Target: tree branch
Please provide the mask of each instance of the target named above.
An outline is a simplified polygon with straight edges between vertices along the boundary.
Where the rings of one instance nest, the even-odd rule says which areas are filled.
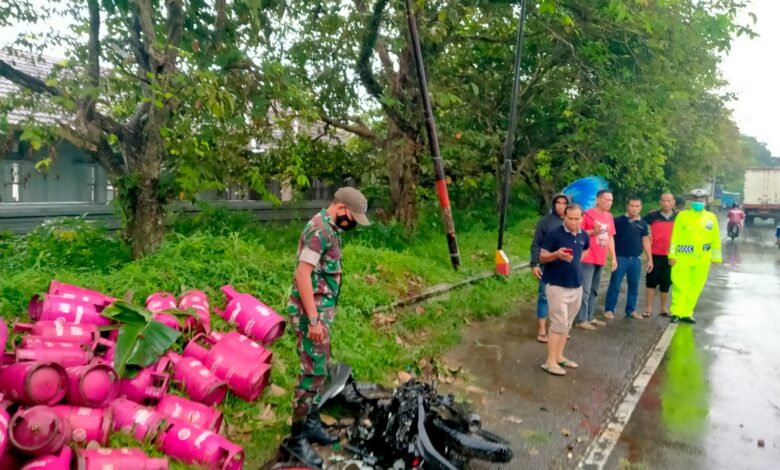
[[[329,117],[323,113],[320,113],[320,118],[327,124],[354,134],[371,142],[377,143],[382,139],[364,124],[359,122],[353,125],[341,120]]]
[[[141,37],[141,26],[137,15],[133,11],[132,18],[132,22],[129,26],[130,36],[130,42],[136,61],[141,69],[145,72],[151,71],[151,65],[149,60],[149,56],[146,52]]]
[[[371,68],[371,58],[377,41],[379,28],[381,23],[381,19],[388,0],[378,0],[375,5],[365,31],[357,64],[357,70],[362,82],[366,88],[368,92],[382,104],[382,99],[383,91],[382,87],[376,79]]]
[[[0,60],[0,77],[3,77],[19,86],[34,92],[42,94],[48,94],[54,96],[62,96],[61,91],[55,87],[47,85],[44,81],[18,70],[3,60]]]
[[[153,11],[150,0],[131,0],[134,18],[137,22],[143,35],[142,45],[147,56],[154,60],[154,69],[158,66],[162,59],[157,55],[155,50],[156,36],[153,19]]]
[[[100,13],[98,0],[88,0],[89,18],[88,62],[87,70],[89,78],[90,84],[93,88],[92,92],[88,96],[85,102],[84,108],[84,114],[87,119],[91,118],[95,109],[97,88],[99,87],[100,71],[100,67],[99,63],[101,50],[100,37]]]
[[[224,34],[226,23],[226,0],[216,0],[216,4],[215,7],[216,11],[215,24],[215,44],[221,43]]]
[[[77,147],[94,157],[97,162],[101,165],[110,177],[116,177],[127,173],[127,169],[117,162],[116,156],[105,138],[100,137],[97,142],[84,136],[65,124],[60,123],[55,129],[56,136],[68,141]]]
[[[55,87],[47,85],[44,81],[18,70],[3,60],[0,60],[0,76],[23,88],[35,93],[54,96],[65,97],[61,90]],[[106,133],[112,133],[120,137],[125,136],[126,128],[112,118],[97,111],[93,111],[91,116],[88,122],[95,124]]]
[[[166,38],[167,59],[169,64],[171,60],[175,60],[182,39],[184,18],[183,7],[183,0],[167,0],[166,7],[168,12]]]

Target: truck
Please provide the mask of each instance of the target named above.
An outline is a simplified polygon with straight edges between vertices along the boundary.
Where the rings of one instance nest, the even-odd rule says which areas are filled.
[[[780,167],[772,168],[754,168],[746,170],[743,197],[743,207],[746,217],[745,222],[748,226],[752,225],[757,217],[763,220],[773,218],[776,224],[780,224]]]

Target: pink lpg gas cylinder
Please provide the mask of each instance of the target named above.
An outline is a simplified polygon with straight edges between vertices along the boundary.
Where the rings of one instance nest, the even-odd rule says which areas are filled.
[[[54,363],[43,363],[28,362],[9,365],[0,368],[0,390],[6,398],[19,403],[30,405],[55,404],[63,399],[67,391],[67,375],[65,370],[61,365]]]
[[[101,326],[110,324],[110,320],[102,316],[95,305],[77,300],[49,294],[34,295],[28,306],[28,312],[31,319],[38,321],[55,321],[68,322],[76,324],[92,324]]]
[[[117,398],[109,405],[113,412],[113,428],[115,432],[124,431],[129,433],[136,439],[140,441],[151,440],[155,439],[161,431],[165,421],[165,416],[150,408],[145,407],[129,400],[122,398]]]
[[[164,458],[153,458],[146,456],[142,450],[131,448],[98,448],[85,450],[77,452],[77,470],[168,470],[168,461]]]
[[[144,405],[155,404],[162,398],[163,394],[167,391],[170,378],[169,374],[165,372],[170,361],[163,357],[154,365],[141,370],[134,378],[130,379],[124,378],[120,380],[119,391],[119,396],[124,396],[133,401]]]
[[[94,305],[101,309],[111,304],[117,300],[113,297],[107,296],[99,292],[52,280],[49,287],[48,293],[70,299],[74,299]]]
[[[238,348],[219,342],[202,334],[197,336],[188,345],[190,352],[206,350],[206,356],[203,363],[218,377],[227,383],[231,391],[244,400],[253,401],[259,397],[267,384],[270,377],[270,368],[269,364],[248,357],[240,353]]]
[[[179,310],[186,310],[190,308],[195,311],[195,317],[190,317],[187,322],[190,327],[191,319],[195,321],[197,330],[201,332],[209,333],[211,329],[210,322],[210,306],[208,298],[204,292],[197,290],[189,290],[183,294],[179,300]]]
[[[9,425],[9,440],[16,449],[26,454],[37,456],[56,454],[65,446],[70,436],[70,428],[66,420],[65,420],[50,408],[46,406],[37,406],[24,410],[18,411],[11,419]]]
[[[63,343],[41,342],[39,343],[30,343],[28,347],[16,349],[15,356],[16,363],[29,362],[44,362],[57,363],[67,367],[71,367],[85,365],[91,361],[95,354],[85,345],[74,343]]]
[[[47,455],[36,458],[30,461],[23,466],[20,470],[70,470],[73,452],[71,448],[65,445],[61,450],[59,455]]]
[[[177,308],[176,298],[172,293],[164,292],[157,292],[148,296],[146,300],[146,309],[153,313],[156,313]]]
[[[185,398],[171,395],[166,395],[156,406],[157,411],[169,418],[181,421],[202,429],[218,432],[222,422],[222,412],[215,407],[210,407]]]
[[[226,383],[221,380],[206,367],[206,366],[196,359],[183,357],[171,352],[166,355],[172,362],[174,380],[182,384],[183,388],[192,399],[209,406],[217,405],[223,401],[227,393],[228,388]]]
[[[89,365],[69,368],[66,369],[69,380],[69,385],[66,400],[70,405],[86,406],[100,408],[107,406],[109,402],[116,397],[119,389],[119,382],[117,374],[111,366],[101,363],[94,363]]]
[[[2,457],[7,449],[8,441],[8,429],[10,417],[5,407],[6,404],[3,400],[2,395],[0,395],[0,416],[0,457]]]
[[[0,352],[4,352],[7,343],[8,337],[8,329],[6,324],[4,320],[0,317]]]
[[[89,344],[93,343],[98,337],[97,326],[93,324],[77,324],[61,321],[39,321],[33,324],[29,324],[17,323],[14,327],[14,332],[19,333],[28,333],[32,337],[42,338],[49,341],[58,342]],[[24,336],[22,345],[27,337],[28,336]]]
[[[240,470],[243,464],[244,453],[241,447],[229,441],[224,437],[207,430],[197,428],[188,424],[174,421],[169,424],[157,440],[157,446],[165,454],[187,464],[197,464],[202,465],[212,470]]]
[[[80,445],[85,445],[89,442],[94,441],[101,445],[107,445],[112,426],[113,413],[111,408],[98,408],[76,407],[64,405],[59,405],[51,408],[68,423],[71,430],[70,439],[73,442]]]
[[[227,298],[227,305],[224,311],[214,310],[230,324],[236,325],[240,332],[266,345],[270,344],[284,332],[285,320],[264,303],[251,295],[237,292],[232,286],[226,285],[221,289]]]
[[[146,302],[146,309],[154,314],[153,318],[158,321],[173,329],[180,330],[181,328],[176,316],[168,313],[163,313],[164,311],[178,308],[175,296],[171,293],[165,292],[156,292],[147,297]]]
[[[273,355],[271,351],[265,348],[260,344],[256,342],[236,331],[222,332],[213,331],[208,336],[221,343],[236,347],[240,353],[253,360],[270,364],[272,361]],[[205,348],[202,353],[207,353]]]

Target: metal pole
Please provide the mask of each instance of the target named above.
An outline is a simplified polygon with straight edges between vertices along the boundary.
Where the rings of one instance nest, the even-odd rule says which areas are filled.
[[[433,159],[437,190],[452,265],[456,271],[460,265],[460,258],[447,188],[444,173],[443,163],[440,152],[435,124],[428,92],[426,75],[415,18],[412,11],[410,0],[405,0],[407,18],[414,54],[414,58],[416,67],[423,106],[429,146]]]
[[[500,220],[496,259],[496,270],[498,274],[509,275],[509,259],[503,251],[503,245],[506,222],[506,214],[508,203],[512,166],[512,156],[517,116],[517,104],[519,96],[522,49],[524,34],[524,23],[526,8],[526,0],[520,0],[520,18],[517,36],[515,53],[513,86],[510,107],[509,127],[503,149],[504,165],[503,174],[502,195],[500,205]]]

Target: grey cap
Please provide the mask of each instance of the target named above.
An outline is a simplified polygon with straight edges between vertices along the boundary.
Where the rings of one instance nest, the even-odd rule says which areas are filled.
[[[366,214],[368,206],[366,197],[357,189],[350,187],[342,187],[336,191],[334,198],[334,202],[343,203],[352,213],[356,222],[361,225],[370,225],[370,222],[367,217]]]

